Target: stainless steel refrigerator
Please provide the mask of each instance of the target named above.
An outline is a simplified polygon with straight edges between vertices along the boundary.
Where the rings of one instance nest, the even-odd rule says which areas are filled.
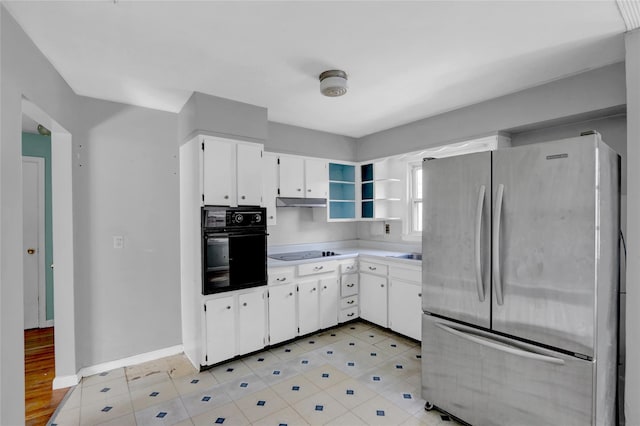
[[[423,246],[422,395],[429,409],[434,406],[473,425],[607,425],[615,423],[618,261],[620,157],[595,135],[439,159],[423,161]]]

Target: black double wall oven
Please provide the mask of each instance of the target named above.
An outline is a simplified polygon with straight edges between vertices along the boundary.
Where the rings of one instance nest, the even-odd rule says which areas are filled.
[[[202,211],[202,263],[203,269],[202,294],[205,295],[265,285],[267,281],[266,252],[267,247],[266,208],[259,207],[203,206]]]

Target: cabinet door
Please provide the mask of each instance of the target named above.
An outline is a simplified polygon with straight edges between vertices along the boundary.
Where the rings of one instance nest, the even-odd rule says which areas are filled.
[[[237,145],[237,201],[238,205],[260,205],[262,201],[262,187],[261,183],[263,179],[262,172],[263,168],[262,163],[262,145],[258,144],[245,144],[241,143]]]
[[[235,205],[236,201],[234,188],[235,176],[234,156],[235,144],[232,142],[216,139],[205,139],[204,144],[203,167],[203,181],[204,203],[207,205]]]
[[[238,351],[240,355],[252,352],[261,349],[265,346],[265,321],[266,317],[265,302],[265,290],[262,289],[249,293],[242,294],[238,296]]]
[[[320,288],[320,328],[323,329],[331,327],[338,324],[338,310],[339,288],[337,277],[320,280],[319,282]]]
[[[269,296],[268,300],[269,312],[269,342],[271,345],[295,338],[297,334],[296,305],[296,285],[292,283],[288,284],[269,287]]]
[[[387,277],[373,275],[365,273],[360,273],[360,316],[365,319],[383,327],[388,327],[387,314]]]
[[[235,310],[234,296],[230,296],[221,298],[210,300],[205,303],[206,345],[205,343],[206,352],[205,365],[210,365],[231,358],[236,355]]]
[[[304,197],[304,161],[302,157],[284,156],[280,156],[279,179],[280,197]]]
[[[298,283],[298,323],[299,335],[304,335],[315,331],[319,329],[319,303],[318,288],[321,282],[317,280]]]
[[[328,195],[328,162],[324,160],[306,159],[305,162],[305,197],[310,198],[326,198]]]
[[[393,279],[389,287],[389,309],[388,313],[389,321],[389,327],[393,330],[417,340],[421,340],[421,318],[422,314],[421,295],[421,283],[411,283]]]
[[[263,167],[263,199],[262,206],[267,209],[267,225],[271,226],[276,224],[276,198],[278,195],[278,174],[277,155],[271,153],[265,152],[262,163]]]

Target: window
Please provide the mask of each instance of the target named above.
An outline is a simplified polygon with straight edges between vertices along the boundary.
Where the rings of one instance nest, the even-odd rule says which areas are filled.
[[[410,222],[411,226],[410,233],[422,233],[422,213],[423,209],[422,188],[422,164],[411,164],[410,167],[409,193],[410,215]]]

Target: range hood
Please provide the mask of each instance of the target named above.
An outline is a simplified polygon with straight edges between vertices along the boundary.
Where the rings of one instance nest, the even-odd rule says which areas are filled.
[[[327,203],[325,198],[304,198],[282,197],[276,197],[276,207],[327,207]]]

